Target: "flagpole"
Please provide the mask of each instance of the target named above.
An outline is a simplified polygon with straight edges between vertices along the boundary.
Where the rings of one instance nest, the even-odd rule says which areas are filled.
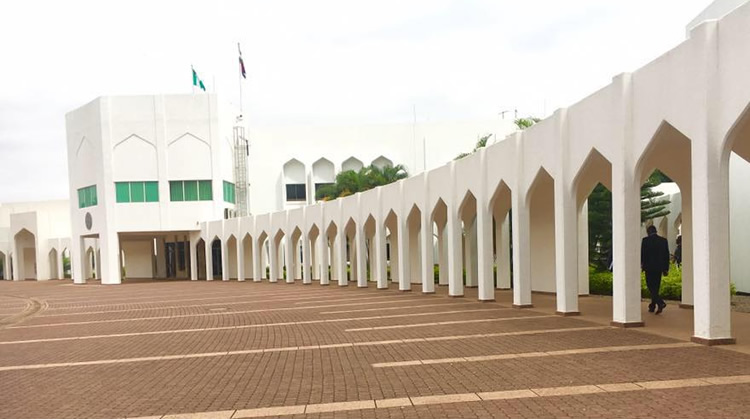
[[[242,115],[243,109],[242,85],[242,64],[240,64],[238,74],[239,93],[240,97],[239,99],[240,111],[240,115]],[[238,51],[240,55],[240,61],[241,59],[241,53],[240,44],[238,41]]]

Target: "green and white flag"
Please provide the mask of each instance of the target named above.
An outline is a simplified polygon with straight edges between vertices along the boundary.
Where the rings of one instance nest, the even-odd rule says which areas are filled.
[[[204,91],[207,91],[203,82],[198,76],[196,71],[191,67],[192,71],[193,82],[193,86],[197,86]]]

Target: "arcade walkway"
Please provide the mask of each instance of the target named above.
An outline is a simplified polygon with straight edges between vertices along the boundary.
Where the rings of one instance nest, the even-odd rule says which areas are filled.
[[[669,306],[659,319],[644,313],[645,328],[624,330],[610,327],[609,298],[581,298],[582,317],[555,317],[553,296],[533,295],[535,309],[511,309],[509,292],[500,292],[496,303],[477,303],[474,289],[467,289],[465,298],[448,298],[441,287],[435,295],[368,288],[249,282],[131,282],[117,287],[50,282],[0,282],[0,384],[0,417],[198,417],[233,418],[271,416],[304,417],[746,417],[750,384],[750,355],[745,355],[750,314],[736,314],[737,346],[707,347],[689,343],[691,311]]]

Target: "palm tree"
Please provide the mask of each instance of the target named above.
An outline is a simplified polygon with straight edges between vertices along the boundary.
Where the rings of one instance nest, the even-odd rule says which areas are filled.
[[[337,175],[333,184],[327,185],[320,188],[316,195],[316,199],[327,201],[340,197],[344,197],[359,192],[365,191],[382,185],[386,185],[408,177],[408,173],[403,165],[399,164],[395,166],[387,165],[382,168],[372,165],[363,168],[358,171],[349,170],[341,172]]]

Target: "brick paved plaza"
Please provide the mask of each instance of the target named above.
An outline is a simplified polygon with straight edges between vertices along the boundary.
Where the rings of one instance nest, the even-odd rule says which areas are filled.
[[[369,288],[243,282],[130,282],[120,286],[74,285],[64,281],[0,283],[0,415],[5,418],[40,417],[310,417],[746,417],[750,411],[750,356],[730,347],[706,347],[639,329],[616,329],[584,317],[558,317],[551,308],[512,309],[508,292],[499,293],[497,303],[478,303],[469,288],[465,298],[449,298],[441,287],[436,295]],[[690,313],[670,306],[662,316],[675,318]]]

